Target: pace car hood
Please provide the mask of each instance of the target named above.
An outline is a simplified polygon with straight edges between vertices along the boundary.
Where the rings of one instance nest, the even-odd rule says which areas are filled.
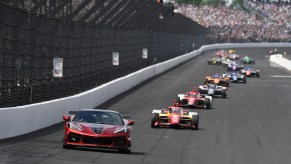
[[[75,122],[70,122],[83,130],[82,131],[82,132],[88,134],[96,134],[109,135],[113,135],[115,131],[127,127],[124,125],[115,125],[99,124],[91,123]]]

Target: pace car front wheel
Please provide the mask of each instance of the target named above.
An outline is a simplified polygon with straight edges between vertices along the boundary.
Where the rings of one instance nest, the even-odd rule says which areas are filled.
[[[63,149],[72,149],[74,147],[72,145],[64,144],[63,145]]]
[[[118,151],[123,154],[130,154],[131,152],[131,147],[130,147],[123,149],[119,149]]]

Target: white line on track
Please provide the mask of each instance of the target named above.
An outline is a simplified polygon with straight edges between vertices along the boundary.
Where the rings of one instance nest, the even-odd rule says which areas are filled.
[[[269,77],[282,78],[291,78],[291,75],[272,75]]]

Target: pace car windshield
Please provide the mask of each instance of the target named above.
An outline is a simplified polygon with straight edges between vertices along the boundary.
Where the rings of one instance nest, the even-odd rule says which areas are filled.
[[[72,121],[77,122],[92,123],[101,124],[118,125],[124,125],[124,122],[121,116],[117,113],[110,112],[94,111],[79,111],[76,115]]]

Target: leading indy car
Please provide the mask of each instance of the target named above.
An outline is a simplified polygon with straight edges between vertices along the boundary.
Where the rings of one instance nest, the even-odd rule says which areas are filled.
[[[199,114],[196,112],[191,112],[188,110],[184,110],[183,107],[180,107],[176,99],[175,102],[173,106],[170,106],[166,109],[154,109],[152,112],[151,126],[152,128],[163,127],[182,128],[190,128],[194,130],[196,130],[198,129],[199,121]]]

